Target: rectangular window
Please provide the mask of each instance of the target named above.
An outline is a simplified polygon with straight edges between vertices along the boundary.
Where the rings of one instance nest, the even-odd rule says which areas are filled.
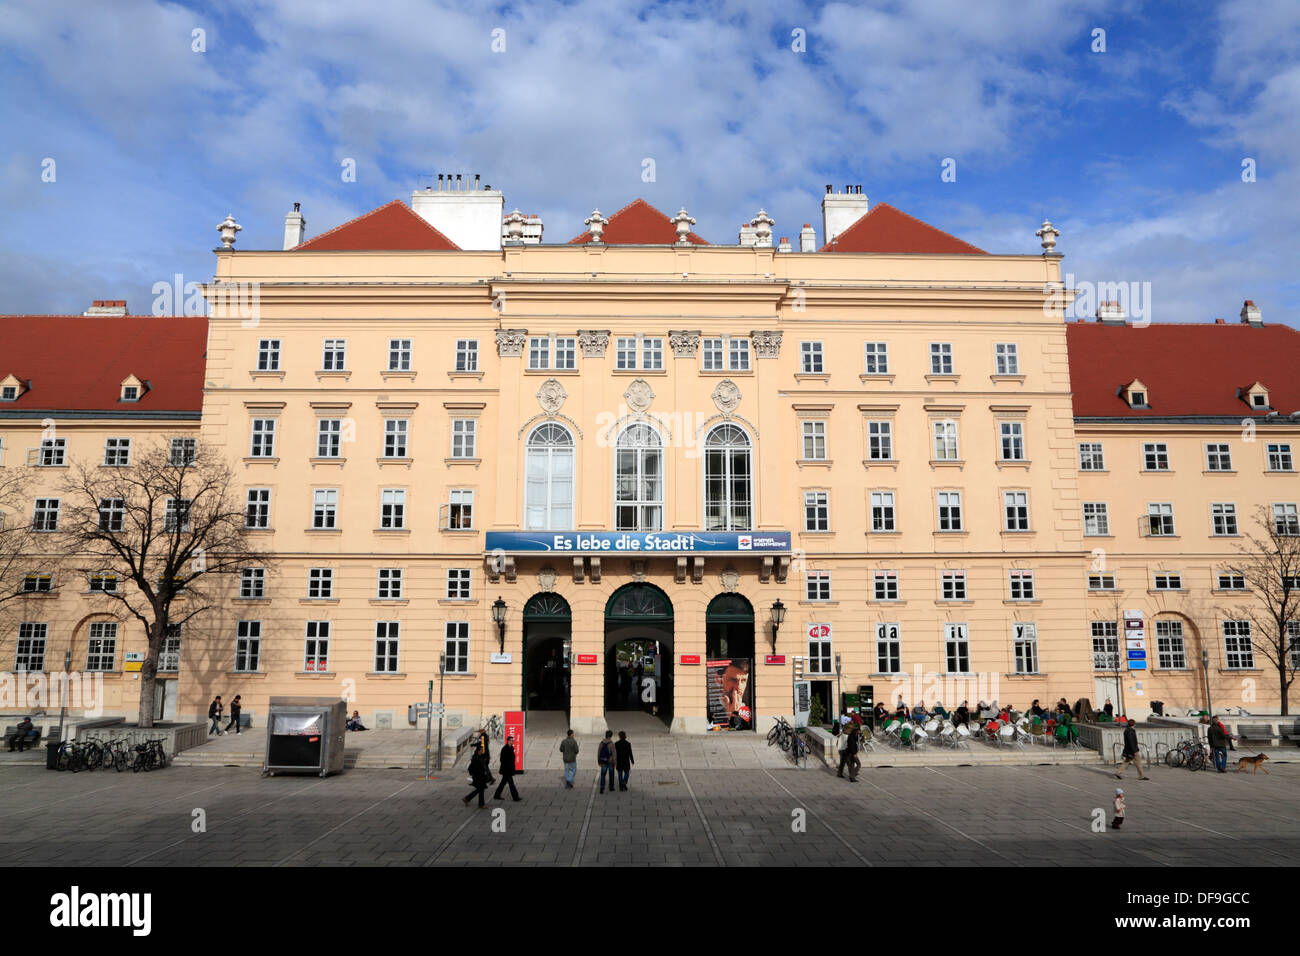
[[[412,340],[396,338],[389,340],[388,361],[388,371],[411,371]]]
[[[257,672],[259,668],[260,655],[261,621],[249,620],[242,620],[237,623],[237,635],[234,670],[238,672]]]
[[[1153,590],[1182,590],[1182,585],[1181,574],[1174,572],[1155,572],[1153,575]]]
[[[114,670],[118,626],[116,622],[91,622],[89,630],[86,671],[110,671]]]
[[[452,419],[452,445],[451,458],[470,459],[475,458],[476,421],[472,419]]]
[[[478,341],[473,339],[457,339],[455,346],[455,372],[478,372]]]
[[[576,368],[576,358],[577,350],[575,337],[555,337],[554,342],[554,368],[558,370],[572,370]]]
[[[1033,570],[1011,570],[1009,576],[1010,600],[1035,600],[1034,575]]]
[[[721,371],[725,369],[724,358],[724,340],[720,338],[704,338],[701,342],[701,351],[704,371]]]
[[[808,643],[808,670],[809,674],[828,675],[834,673],[834,665],[832,640],[809,638]]]
[[[1232,465],[1229,445],[1225,443],[1209,443],[1205,445],[1206,457],[1206,470],[1211,471],[1232,471]]]
[[[1169,471],[1169,457],[1167,443],[1144,443],[1143,447],[1144,465],[1144,470],[1151,471]]]
[[[1019,373],[1017,345],[1012,343],[996,343],[995,347],[996,375],[1018,375]]]
[[[1101,591],[1116,590],[1116,579],[1114,573],[1092,573],[1088,575],[1088,589]]]
[[[1020,422],[1004,422],[999,425],[1001,459],[1005,461],[1025,461],[1023,426]]]
[[[1226,669],[1250,669],[1254,668],[1253,648],[1251,638],[1251,622],[1247,620],[1226,620],[1221,623],[1225,649]]]
[[[825,423],[820,421],[807,421],[802,423],[803,445],[803,456],[805,460],[825,460],[827,456],[826,445]]]
[[[938,531],[943,532],[962,531],[962,525],[961,492],[937,492],[938,512]]]
[[[961,570],[943,570],[941,574],[941,600],[962,601],[967,601],[966,572]]]
[[[328,667],[330,628],[330,621],[307,621],[306,626],[306,634],[304,650],[304,662],[303,671],[321,673],[328,672]]]
[[[930,353],[931,375],[952,375],[954,367],[952,352],[952,345],[948,343],[930,343]]]
[[[824,371],[823,362],[823,343],[819,341],[806,342],[800,342],[800,349],[801,371],[806,374],[819,374]]]
[[[310,599],[333,599],[333,570],[329,568],[310,568],[307,596]]]
[[[60,498],[36,498],[34,508],[32,530],[38,532],[57,532],[60,506]]]
[[[742,338],[733,338],[728,341],[729,346],[728,353],[729,371],[747,371],[750,367],[750,344],[748,339]]]
[[[473,528],[473,509],[474,491],[464,489],[451,489],[449,496],[448,530],[469,530]]]
[[[269,458],[274,457],[276,419],[253,419],[251,425],[251,435],[250,458]]]
[[[257,363],[256,367],[258,371],[280,371],[280,361],[281,339],[260,339],[258,345]]]
[[[44,670],[44,662],[48,632],[48,623],[21,622],[19,628],[14,670],[20,672],[35,672]]]
[[[400,622],[376,622],[375,639],[375,673],[396,673],[398,669],[400,630]]]
[[[65,463],[66,439],[60,438],[48,438],[41,441],[39,462],[40,466],[47,467],[63,466]]]
[[[319,419],[318,424],[318,435],[317,458],[337,458],[341,456],[342,419]]]
[[[462,621],[447,621],[445,625],[445,635],[444,646],[446,663],[445,667],[446,673],[469,673],[469,623]]]
[[[873,585],[874,601],[899,601],[899,583],[897,571],[884,571],[878,570],[873,572]]]
[[[263,599],[265,595],[265,568],[243,568],[240,573],[240,598],[247,600]]]
[[[1238,528],[1235,504],[1229,503],[1213,503],[1211,507],[1212,515],[1212,534],[1216,536],[1234,536],[1238,534]]]
[[[1148,520],[1150,536],[1174,536],[1174,524],[1173,507],[1171,503],[1148,503]]]
[[[831,601],[831,576],[829,571],[808,571],[806,575],[806,601]]]
[[[616,368],[622,370],[631,370],[636,368],[637,342],[635,337],[616,338]]]
[[[1038,652],[1036,623],[1016,622],[1012,624],[1013,630],[1014,653],[1015,659],[1015,672],[1019,674],[1032,674],[1038,672]]]
[[[1105,466],[1103,448],[1103,444],[1098,442],[1079,443],[1079,468],[1083,471],[1105,471]]]
[[[385,419],[383,457],[402,459],[407,458],[407,446],[409,419]]]
[[[1289,665],[1292,669],[1300,670],[1300,620],[1288,620],[1286,624],[1287,644],[1289,660]]]
[[[1218,574],[1217,578],[1218,590],[1245,590],[1245,580],[1244,575],[1228,572]]]
[[[536,370],[545,370],[550,368],[550,337],[529,337],[529,369]]]
[[[869,375],[882,375],[889,374],[889,368],[887,344],[883,342],[866,342],[865,347],[865,373]]]
[[[1289,472],[1294,470],[1294,466],[1291,445],[1287,443],[1271,443],[1267,445],[1268,470]]]
[[[1004,492],[1004,517],[1005,521],[1004,530],[1013,532],[1018,531],[1026,531],[1030,530],[1028,503],[1028,492],[1015,491],[1013,492]]]
[[[829,530],[828,498],[828,492],[804,492],[805,531],[812,532],[825,532]]]
[[[871,516],[871,532],[895,532],[895,505],[893,492],[871,492],[870,496]]]
[[[1118,626],[1116,621],[1091,621],[1091,628],[1094,671],[1114,671],[1120,668]]]
[[[322,371],[345,371],[346,351],[346,339],[325,339],[323,345]]]
[[[197,438],[174,438],[170,440],[169,455],[169,464],[174,467],[186,467],[193,466],[197,460]]]
[[[52,573],[46,572],[34,572],[25,574],[22,586],[22,593],[48,593],[52,591]]]
[[[955,461],[959,460],[958,454],[957,425],[955,421],[945,420],[933,422],[934,442],[934,460],[939,461]]]
[[[1083,502],[1082,507],[1085,536],[1109,536],[1108,517],[1108,503],[1094,502]]]
[[[647,337],[642,339],[642,370],[659,370],[663,368],[663,339],[658,337]]]
[[[402,489],[383,489],[381,493],[381,517],[380,528],[386,530],[400,530],[405,528],[404,521],[406,501],[406,491]]]
[[[888,421],[872,421],[867,423],[868,435],[868,448],[869,460],[888,461],[893,460],[892,439],[892,423]]]
[[[102,593],[117,593],[119,577],[113,572],[97,572],[88,576],[88,591]]]
[[[167,498],[165,506],[164,530],[168,533],[188,533],[190,529],[190,516],[192,501],[188,499]]]
[[[98,527],[101,532],[115,533],[123,530],[125,511],[125,500],[120,498],[104,498],[99,501],[98,510],[99,520]]]
[[[182,624],[168,624],[158,659],[158,671],[163,672],[179,672],[180,657],[182,638]]]
[[[314,493],[313,512],[313,529],[324,530],[336,528],[337,516],[338,493],[337,489],[316,489]]]
[[[1300,515],[1297,510],[1297,503],[1272,503],[1272,509],[1275,534],[1281,536],[1289,536],[1300,535]]]
[[[130,464],[131,438],[106,438],[103,464],[107,467],[124,467]]]
[[[264,529],[269,528],[269,508],[272,491],[268,488],[251,488],[247,490],[245,525],[246,529]]]
[[[968,625],[964,624],[945,623],[944,632],[947,674],[970,673],[969,632]]]
[[[377,598],[383,600],[400,600],[403,596],[403,570],[395,568],[382,568],[378,570]]]
[[[1162,669],[1183,669],[1187,667],[1182,623],[1178,621],[1163,620],[1155,622],[1157,666]]]
[[[446,583],[446,600],[470,600],[470,568],[451,568],[447,570]]]
[[[900,638],[901,625],[895,622],[890,623],[877,623],[876,630],[877,672],[882,674],[899,673],[901,669]]]

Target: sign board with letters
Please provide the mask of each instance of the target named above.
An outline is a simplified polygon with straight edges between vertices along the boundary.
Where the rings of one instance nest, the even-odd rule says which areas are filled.
[[[506,711],[503,718],[504,726],[503,742],[509,743],[513,746],[515,753],[515,766],[518,773],[524,773],[525,733],[525,713],[521,711]]]
[[[811,710],[811,681],[801,680],[794,682],[793,688],[794,694],[794,727],[806,727],[810,718]]]
[[[501,663],[508,664],[512,662],[512,653],[509,652],[505,653],[493,652],[490,656],[491,663]]]
[[[499,552],[512,553],[613,554],[707,554],[786,553],[791,552],[791,533],[787,531],[759,532],[722,532],[698,531],[664,532],[485,532],[485,551],[490,554]]]
[[[597,664],[597,654],[577,654],[577,664]]]
[[[701,663],[701,659],[700,655],[689,655],[683,654],[680,658],[680,663],[683,665],[698,665]]]
[[[769,655],[765,655],[765,664],[772,665],[784,665],[786,662],[786,655],[767,654]]]

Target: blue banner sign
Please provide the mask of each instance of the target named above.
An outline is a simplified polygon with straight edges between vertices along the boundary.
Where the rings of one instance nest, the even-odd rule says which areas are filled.
[[[1128,665],[1130,670],[1143,670],[1147,669],[1147,660],[1129,660]]]
[[[1142,650],[1128,649],[1127,654],[1129,660],[1146,660],[1146,651]]]
[[[786,553],[791,552],[791,533],[787,531],[767,532],[708,532],[704,531],[658,532],[486,532],[485,550],[490,553],[498,551],[509,553],[615,554]]]

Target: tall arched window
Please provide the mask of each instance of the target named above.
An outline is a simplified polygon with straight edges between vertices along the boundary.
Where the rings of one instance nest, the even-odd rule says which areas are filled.
[[[524,530],[572,530],[574,526],[574,440],[566,428],[554,423],[543,423],[531,433],[527,441],[525,472],[525,501]]]
[[[664,479],[664,458],[661,438],[653,428],[644,424],[634,424],[625,429],[617,438],[615,454],[615,530],[642,531],[657,531],[663,529]]]
[[[752,525],[752,461],[750,440],[744,431],[735,425],[723,424],[710,431],[705,442],[705,530],[750,530]]]

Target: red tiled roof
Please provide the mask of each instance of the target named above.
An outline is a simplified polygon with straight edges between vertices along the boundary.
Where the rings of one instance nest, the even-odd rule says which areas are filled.
[[[293,251],[311,250],[317,251],[412,250],[458,250],[459,247],[400,200],[395,200],[296,246]]]
[[[891,205],[881,202],[819,250],[823,252],[955,254],[988,254],[982,250],[899,210]]]
[[[670,217],[643,200],[638,198],[609,217],[602,236],[603,244],[674,244],[677,240],[676,226],[670,221]],[[591,232],[587,231],[572,239],[568,244],[585,244],[591,240]],[[707,241],[692,231],[687,234],[689,241],[699,245],[708,245]]]
[[[10,410],[182,411],[199,413],[202,408],[208,323],[206,317],[105,316],[101,317],[28,315],[0,316],[0,381],[12,374],[22,382],[31,381],[31,389],[22,393],[15,402],[0,402],[0,417]],[[121,383],[133,374],[150,385],[138,402],[119,402]]]
[[[1181,416],[1245,416],[1264,414],[1249,408],[1236,392],[1260,380],[1268,390],[1271,407],[1285,416],[1300,409],[1300,331],[1280,324],[1255,328],[1242,324],[1155,324],[1142,328],[1085,321],[1066,325],[1074,416],[1142,418]],[[1149,408],[1132,409],[1116,391],[1138,378],[1147,387]]]

